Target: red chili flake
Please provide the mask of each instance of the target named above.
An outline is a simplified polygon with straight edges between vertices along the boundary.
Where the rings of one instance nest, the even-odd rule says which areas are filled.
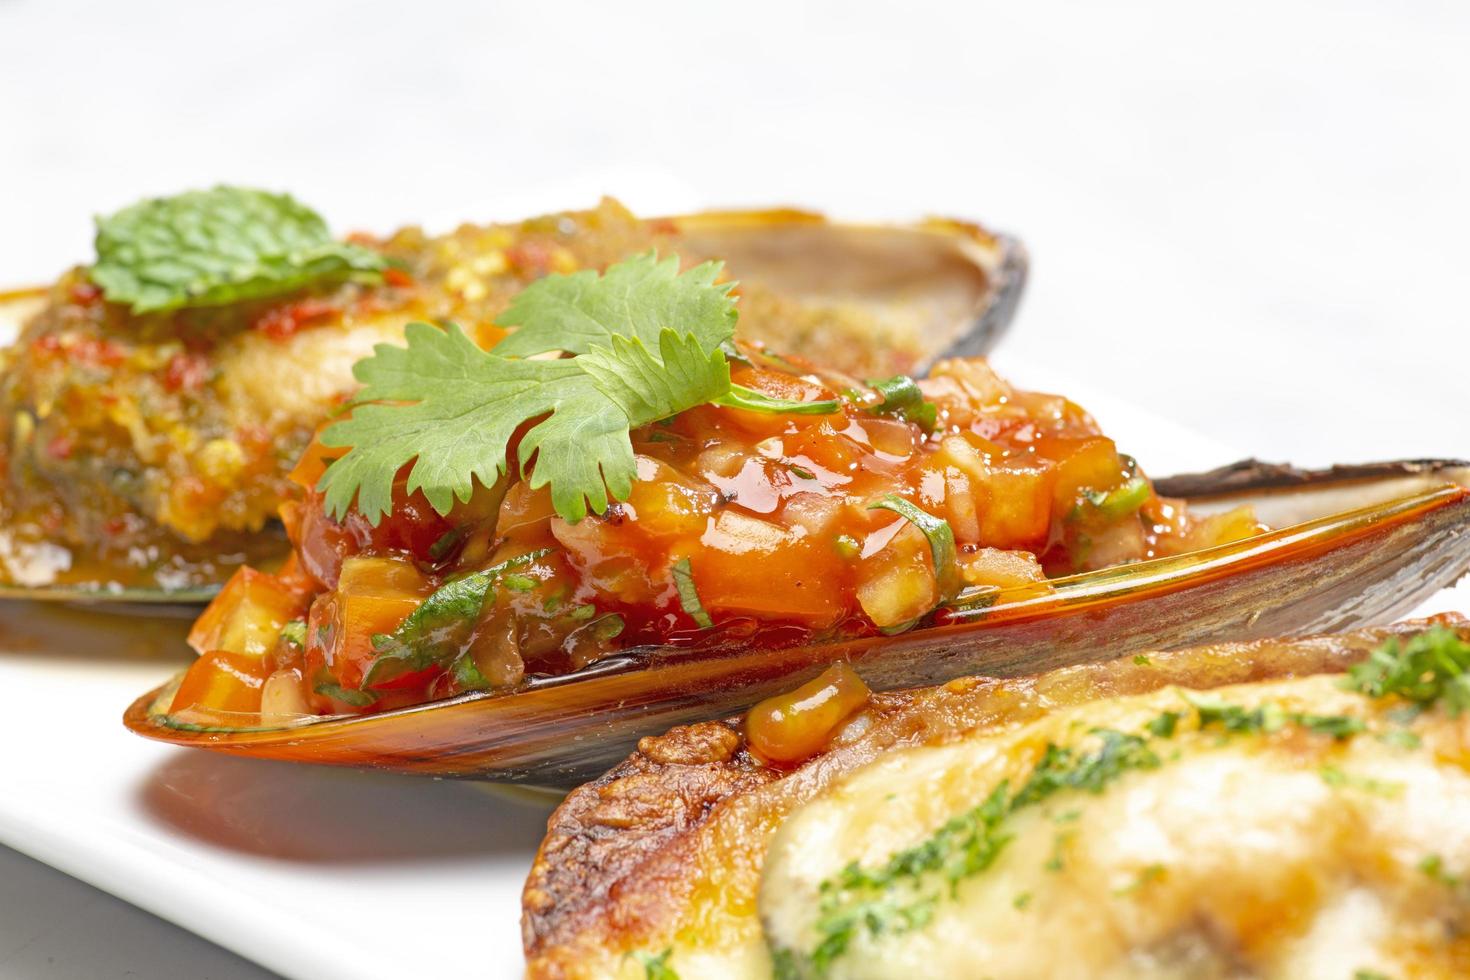
[[[255,321],[254,328],[275,340],[285,340],[310,323],[335,315],[339,311],[336,305],[325,300],[310,298],[269,310]]]
[[[678,234],[678,226],[672,219],[666,218],[658,218],[656,219],[651,219],[647,222],[648,230],[655,235],[666,235],[670,236]]]
[[[390,286],[400,288],[407,288],[413,286],[415,281],[411,274],[397,266],[389,266],[383,270],[383,278],[385,283]]]
[[[209,376],[209,363],[205,357],[196,353],[182,352],[172,356],[166,365],[163,376],[163,384],[166,389],[173,392],[193,392],[201,388]]]
[[[61,350],[62,344],[59,336],[53,334],[49,334],[38,338],[32,342],[32,349],[38,353],[45,354],[51,354]]]
[[[74,442],[69,436],[62,434],[51,439],[46,446],[48,454],[57,459],[69,459],[74,450]]]
[[[532,241],[514,244],[506,250],[506,257],[510,265],[519,273],[540,277],[549,273],[552,260],[552,249],[544,243]]]
[[[72,301],[81,305],[91,305],[97,302],[102,297],[102,290],[95,284],[86,280],[81,280],[72,284],[69,290]]]
[[[127,356],[126,352],[112,341],[104,338],[84,337],[78,339],[67,348],[69,354],[74,360],[87,365],[112,367],[120,364],[126,360]]]
[[[128,528],[128,522],[124,519],[119,517],[110,519],[104,523],[102,530],[104,534],[110,537],[115,537],[125,532]]]

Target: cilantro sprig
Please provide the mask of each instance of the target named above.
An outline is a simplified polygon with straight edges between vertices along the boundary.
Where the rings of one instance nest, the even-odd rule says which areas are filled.
[[[408,325],[405,348],[383,344],[353,369],[362,386],[350,416],[323,431],[324,445],[351,449],[328,467],[319,484],[328,512],[340,518],[356,502],[358,511],[375,524],[390,511],[396,474],[410,464],[406,492],[422,491],[435,510],[446,515],[457,500],[469,500],[476,482],[489,487],[507,471],[510,442],[520,433],[517,460],[532,490],[549,486],[555,512],[571,523],[628,497],[636,473],[630,430],[711,401],[759,411],[839,411],[838,402],[786,402],[732,385],[726,352],[737,318],[731,283],[717,283],[722,264],[710,261],[680,274],[678,258],[646,254],[612,266],[600,275],[591,271],[545,277],[521,291],[498,322],[519,328],[489,353],[476,347],[457,326]],[[542,360],[556,351],[571,356]]]
[[[108,301],[129,305],[134,313],[160,312],[188,307],[207,307],[278,296],[312,284],[358,278],[375,279],[387,264],[382,256],[366,247],[334,240],[321,216],[288,195],[238,187],[222,186],[144,201],[97,220],[97,260],[89,273]]]

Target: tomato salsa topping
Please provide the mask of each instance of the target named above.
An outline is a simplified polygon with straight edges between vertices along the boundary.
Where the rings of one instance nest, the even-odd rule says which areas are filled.
[[[1196,520],[1179,503],[1158,497],[1145,476],[1081,408],[1064,397],[1016,390],[979,359],[941,361],[926,378],[855,379],[731,340],[733,296],[711,268],[682,273],[648,257],[638,276],[614,266],[602,279],[590,273],[556,303],[531,286],[508,314],[520,331],[489,355],[432,326],[409,332],[409,348],[386,348],[357,367],[364,389],[347,417],[321,431],[290,477],[302,493],[281,512],[296,553],[279,575],[242,569],[201,617],[189,639],[201,655],[172,700],[174,715],[257,714],[266,725],[312,715],[377,711],[473,691],[511,691],[535,676],[566,674],[628,648],[655,644],[702,648],[733,644],[766,646],[921,629],[940,609],[1003,589],[1046,594],[1053,576],[1191,550],[1258,532],[1248,509]],[[584,305],[609,280],[619,284],[629,328],[599,326],[610,307]],[[548,331],[542,307],[583,327],[582,336]],[[772,754],[803,751],[773,716]],[[658,327],[660,359],[638,332],[643,321]],[[623,373],[607,377],[602,369],[620,356]],[[439,391],[453,371],[459,391]],[[532,358],[551,349],[575,356]],[[597,419],[576,413],[600,405]]]

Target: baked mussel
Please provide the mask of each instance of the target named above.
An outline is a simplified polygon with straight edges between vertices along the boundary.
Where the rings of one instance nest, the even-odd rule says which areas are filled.
[[[201,658],[182,678],[137,700],[125,718],[134,731],[162,740],[240,754],[567,787],[600,772],[651,731],[737,712],[845,660],[878,690],[933,684],[969,674],[1005,676],[1112,658],[1133,650],[1347,628],[1387,620],[1458,577],[1470,563],[1470,469],[1457,462],[1417,462],[1308,473],[1256,466],[1154,483],[1068,398],[1016,389],[978,359],[943,359],[920,381],[902,375],[870,382],[732,339],[734,298],[707,265],[676,276],[677,262],[648,259],[528,287],[511,311],[520,330],[492,354],[478,350],[457,328],[409,327],[406,348],[384,346],[357,371],[365,385],[350,413],[321,432],[294,473],[302,494],[282,511],[295,555],[277,575],[242,569],[200,619],[190,637]],[[576,338],[565,331],[570,307],[583,327],[606,318],[598,294],[613,290],[628,333]]]
[[[321,218],[290,197],[232,187],[143,202],[99,221],[95,263],[66,272],[50,289],[0,294],[0,325],[13,340],[0,355],[0,448],[4,466],[0,513],[0,596],[81,601],[203,601],[239,566],[275,570],[290,552],[276,513],[294,491],[288,475],[317,428],[356,387],[351,368],[380,342],[401,342],[408,321],[455,322],[475,343],[489,348],[506,333],[498,319],[521,288],[549,275],[594,269],[649,251],[682,253],[690,264],[726,256],[743,298],[742,338],[813,356],[863,377],[921,372],[940,357],[982,352],[1005,330],[1025,279],[1025,254],[1016,241],[958,221],[931,220],[908,226],[849,225],[791,209],[640,219],[616,202],[499,225],[467,225],[438,236],[411,227],[387,236],[332,237]]]

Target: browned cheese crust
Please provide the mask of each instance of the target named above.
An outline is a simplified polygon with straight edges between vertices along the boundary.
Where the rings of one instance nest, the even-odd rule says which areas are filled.
[[[935,688],[873,695],[868,707],[848,722],[825,752],[788,772],[771,768],[747,751],[738,719],[684,726],[641,741],[637,752],[600,778],[573,791],[554,813],[524,890],[523,937],[530,978],[566,978],[602,975],[632,952],[664,949],[681,937],[738,941],[746,931],[759,929],[755,905],[765,847],[786,816],[832,782],[894,747],[947,742],[979,729],[1024,723],[1057,708],[1105,698],[1142,694],[1172,685],[1197,689],[1342,671],[1389,637],[1419,632],[1431,621],[1466,627],[1467,620],[1450,615],[1340,635],[1207,646],[1062,669],[1037,676],[1011,679],[963,678]]]

